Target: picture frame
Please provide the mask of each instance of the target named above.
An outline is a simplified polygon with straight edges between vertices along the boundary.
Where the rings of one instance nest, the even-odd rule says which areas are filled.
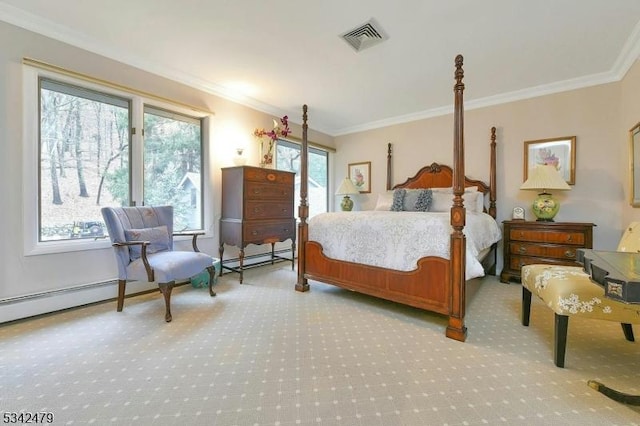
[[[371,193],[371,162],[360,162],[358,163],[352,163],[348,164],[348,176],[349,178],[359,190],[360,193]]]
[[[568,185],[575,185],[576,145],[576,136],[566,136],[546,139],[527,141],[524,142],[524,164],[523,183],[527,180],[530,172],[536,165],[554,164]]]

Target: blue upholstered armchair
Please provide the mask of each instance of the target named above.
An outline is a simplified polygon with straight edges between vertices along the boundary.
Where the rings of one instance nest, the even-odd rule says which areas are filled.
[[[173,206],[145,207],[106,207],[101,209],[116,256],[118,267],[118,288],[117,311],[122,311],[124,302],[126,281],[140,281],[157,282],[164,297],[166,308],[165,320],[169,323],[172,319],[170,308],[171,292],[176,280],[185,280],[205,270],[209,271],[209,294],[215,296],[212,287],[215,275],[212,257],[198,251],[196,238],[204,232],[173,232]],[[192,235],[192,244],[194,251],[173,251],[173,237],[177,235]]]

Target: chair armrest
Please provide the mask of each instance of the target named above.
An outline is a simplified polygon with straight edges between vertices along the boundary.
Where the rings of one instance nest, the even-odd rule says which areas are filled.
[[[141,245],[141,258],[145,267],[147,274],[149,283],[154,281],[154,272],[150,265],[148,261],[146,250],[148,245],[150,245],[150,241],[126,241],[124,242],[116,242],[111,245],[114,247],[124,247],[137,245]]]
[[[178,231],[180,232],[175,232],[171,235],[176,236],[192,236],[192,245],[193,249],[196,253],[200,251],[197,246],[197,239],[198,235],[203,235],[206,233],[203,231]]]
[[[128,241],[124,242],[116,242],[111,245],[114,247],[118,247],[136,245],[142,245],[144,249],[144,247],[150,244],[150,241]]]

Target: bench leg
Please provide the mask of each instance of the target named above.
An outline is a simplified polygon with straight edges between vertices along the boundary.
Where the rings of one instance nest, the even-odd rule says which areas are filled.
[[[634,342],[634,338],[633,329],[631,324],[623,323],[621,323],[622,329],[625,337],[627,341]]]
[[[522,313],[521,321],[523,326],[529,326],[530,317],[531,299],[532,293],[526,288],[522,287]]]
[[[565,356],[567,339],[568,323],[568,316],[555,314],[555,324],[554,347],[554,362],[557,367],[564,368]]]

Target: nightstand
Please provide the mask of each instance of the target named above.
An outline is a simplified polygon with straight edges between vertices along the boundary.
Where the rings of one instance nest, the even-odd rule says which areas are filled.
[[[593,223],[553,222],[511,220],[503,222],[503,269],[500,275],[500,281],[505,283],[512,279],[521,280],[521,267],[530,264],[548,264],[580,266],[576,261],[576,253],[579,248],[593,248]]]

